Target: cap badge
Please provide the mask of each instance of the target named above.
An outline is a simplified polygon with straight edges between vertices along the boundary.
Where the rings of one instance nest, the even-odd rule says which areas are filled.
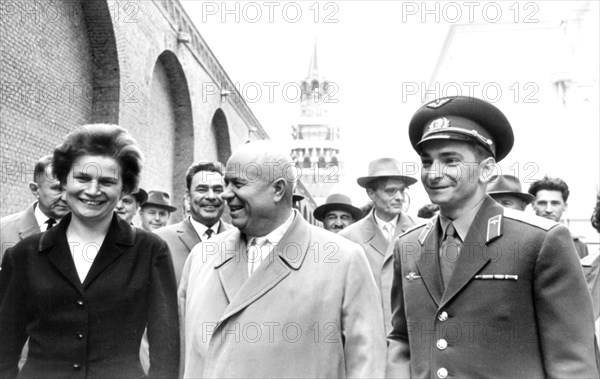
[[[427,107],[435,109],[440,107],[452,100],[450,98],[446,98],[444,99],[437,99],[431,102],[426,105]]]
[[[442,117],[434,120],[430,123],[429,128],[431,130],[446,128],[450,127],[450,119],[449,121],[446,117]]]

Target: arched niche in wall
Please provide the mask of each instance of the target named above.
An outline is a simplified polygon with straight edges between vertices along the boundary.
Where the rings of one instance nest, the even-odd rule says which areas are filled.
[[[171,215],[171,223],[181,220],[183,216],[183,198],[186,190],[185,181],[185,175],[188,167],[192,164],[194,157],[194,135],[192,109],[188,84],[184,71],[176,55],[171,51],[167,50],[160,54],[155,64],[152,76],[150,106],[148,113],[148,129],[151,134],[145,138],[148,149],[146,153],[147,171],[152,177],[143,180],[153,187],[148,189],[159,189],[171,193],[172,204],[179,209]]]
[[[110,12],[108,2],[104,0],[82,0],[80,3],[88,35],[92,57],[93,71],[91,98],[92,106],[91,122],[98,123],[110,123],[119,124],[119,107],[122,88],[126,96],[128,92],[133,93],[136,89],[134,83],[120,83],[120,71],[114,30],[113,19]]]
[[[231,148],[228,125],[227,120],[223,111],[220,108],[215,111],[211,124],[216,141],[217,145],[217,158],[221,163],[225,164],[229,158],[231,154]]]

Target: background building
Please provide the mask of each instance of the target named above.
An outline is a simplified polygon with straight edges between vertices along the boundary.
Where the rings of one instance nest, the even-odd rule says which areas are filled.
[[[317,47],[315,42],[314,50],[307,76],[301,83],[300,115],[296,124],[292,126],[292,135],[293,139],[291,153],[293,159],[298,167],[302,170],[301,179],[307,190],[311,193],[314,200],[317,204],[322,204],[328,195],[335,192],[339,192],[339,184],[343,169],[343,163],[340,158],[340,130],[331,120],[328,113],[328,106],[332,93],[332,88],[329,83],[318,71],[317,52]]]
[[[563,178],[568,184],[571,192],[568,210],[563,217],[573,234],[584,237],[586,243],[598,247],[599,235],[591,226],[589,221],[595,202],[600,170],[600,153],[598,149],[600,138],[599,60],[598,49],[600,42],[599,3],[594,1],[548,2],[538,3],[513,3],[506,3],[503,19],[497,22],[455,24],[450,27],[427,89],[423,93],[428,100],[434,97],[461,94],[483,98],[497,105],[506,115],[512,124],[515,136],[515,145],[508,157],[500,165],[501,172],[519,177],[526,192],[532,182],[546,175]]]

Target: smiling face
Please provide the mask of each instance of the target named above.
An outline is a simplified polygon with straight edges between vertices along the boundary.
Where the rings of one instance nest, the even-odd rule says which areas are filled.
[[[471,209],[481,201],[486,194],[486,174],[489,179],[493,170],[494,158],[481,159],[476,156],[474,148],[467,142],[448,140],[432,140],[423,144],[421,159],[422,163],[421,180],[430,199],[434,203],[440,205],[441,213],[452,219],[459,217],[463,212]]]
[[[263,170],[256,162],[255,155],[243,150],[243,152],[234,153],[227,163],[225,178],[226,188],[221,197],[228,202],[233,225],[249,236],[263,236],[269,233],[277,227],[280,218],[277,214],[277,210],[275,188],[267,175],[263,176]]]
[[[84,155],[74,160],[64,187],[66,200],[71,209],[73,219],[77,219],[82,222],[99,222],[109,220],[122,193],[123,185],[118,163],[112,158],[107,156]]]
[[[354,218],[350,212],[341,210],[331,210],[324,215],[323,222],[324,229],[337,233],[342,230],[346,227],[354,222]]]
[[[70,211],[70,209],[63,195],[63,189],[60,183],[53,175],[52,170],[52,166],[48,165],[45,170],[43,175],[38,178],[36,182],[31,182],[29,186],[32,193],[38,200],[39,209],[47,216],[56,220],[60,219]]]
[[[199,171],[193,176],[190,188],[186,195],[190,205],[190,213],[194,220],[199,222],[208,227],[213,226],[220,218],[224,209],[224,202],[221,196],[225,188],[223,177],[220,173],[208,171]]]
[[[142,228],[149,231],[154,231],[167,225],[170,216],[170,212],[164,208],[152,205],[144,205],[140,212],[140,216]]]

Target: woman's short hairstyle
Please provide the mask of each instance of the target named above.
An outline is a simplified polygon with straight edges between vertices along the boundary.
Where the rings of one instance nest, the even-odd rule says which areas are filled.
[[[81,156],[89,155],[109,156],[119,164],[119,171],[123,184],[123,192],[127,194],[135,192],[138,187],[140,175],[143,163],[143,155],[134,138],[124,128],[111,124],[88,124],[80,127],[66,136],[64,141],[54,150],[53,159],[53,171],[58,180],[64,185],[74,162]]]

